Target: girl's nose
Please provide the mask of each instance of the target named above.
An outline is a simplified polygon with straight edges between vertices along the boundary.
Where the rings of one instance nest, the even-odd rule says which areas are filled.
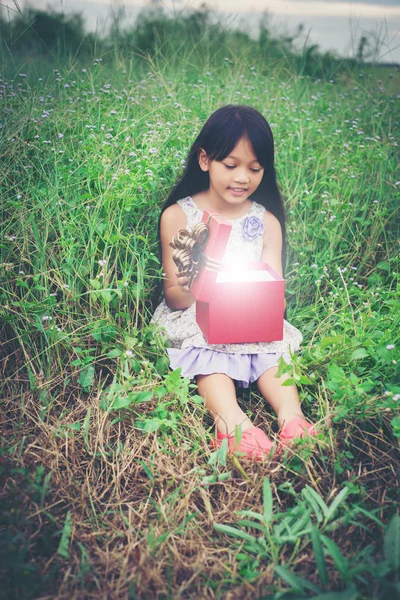
[[[235,182],[240,183],[247,183],[249,180],[248,174],[245,172],[236,171],[234,179]]]

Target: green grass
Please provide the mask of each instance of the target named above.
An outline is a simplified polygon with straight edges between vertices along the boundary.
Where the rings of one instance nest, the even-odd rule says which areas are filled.
[[[286,60],[267,62],[249,52],[217,62],[197,47],[170,61],[159,54],[146,60],[118,51],[84,66],[60,64],[54,73],[32,64],[29,71],[7,65],[2,79],[1,156],[1,253],[2,422],[2,529],[0,583],[8,598],[314,598],[367,599],[394,598],[399,591],[398,442],[400,436],[398,363],[399,359],[399,183],[396,171],[399,73],[381,69],[339,70],[333,82],[299,76]],[[161,206],[182,167],[189,146],[207,117],[219,106],[234,102],[253,105],[267,117],[275,135],[277,172],[288,215],[287,318],[304,333],[303,356],[292,365],[296,377],[306,374],[312,383],[300,386],[304,409],[322,432],[311,446],[306,441],[280,458],[263,464],[249,464],[208,449],[213,430],[194,385],[168,370],[163,341],[150,325],[149,296],[161,272],[157,256],[156,224]],[[277,418],[252,388],[239,397],[249,414],[273,436]]]

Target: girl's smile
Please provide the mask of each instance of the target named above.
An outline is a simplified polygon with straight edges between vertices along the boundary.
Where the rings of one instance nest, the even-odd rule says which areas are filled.
[[[209,189],[202,193],[201,197],[209,207],[226,216],[236,217],[241,216],[246,201],[257,188],[261,182],[264,171],[255,154],[251,144],[246,138],[241,138],[229,155],[221,161],[211,160],[202,149],[199,156],[199,167],[204,171],[208,171],[210,183]]]
[[[240,197],[247,193],[248,188],[229,188],[232,194],[237,197]]]

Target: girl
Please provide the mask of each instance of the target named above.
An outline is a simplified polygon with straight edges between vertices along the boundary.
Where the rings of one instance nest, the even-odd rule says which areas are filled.
[[[288,361],[289,350],[296,352],[303,338],[297,329],[285,321],[284,326],[284,340],[275,342],[244,344],[208,345],[195,320],[195,299],[188,286],[188,279],[178,275],[172,256],[171,240],[179,229],[191,229],[202,220],[203,211],[208,208],[230,221],[232,228],[224,259],[238,255],[249,261],[264,261],[282,276],[282,260],[285,232],[285,219],[282,201],[277,185],[274,164],[274,144],[271,129],[262,115],[252,107],[227,105],[214,112],[205,124],[190,150],[184,173],[169,196],[162,210],[159,225],[164,276],[164,298],[155,311],[153,321],[165,328],[171,346],[168,350],[172,369],[181,368],[181,374],[196,379],[199,392],[215,420],[217,435],[214,446],[220,446],[223,439],[228,438],[229,452],[239,451],[257,459],[270,454],[273,444],[262,429],[255,427],[237,403],[235,386],[248,387],[250,383],[257,381],[258,389],[277,414],[280,428],[280,444],[286,444],[292,439],[316,433],[314,427],[304,419],[296,386],[281,386],[286,377],[276,378],[278,359],[282,356]]]

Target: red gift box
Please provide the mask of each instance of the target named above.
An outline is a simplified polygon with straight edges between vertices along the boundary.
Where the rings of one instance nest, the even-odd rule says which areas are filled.
[[[268,265],[260,262],[247,264],[244,268],[221,264],[218,269],[206,262],[191,285],[191,291],[196,299],[196,320],[208,343],[217,344],[264,342],[283,340],[284,292],[285,281]],[[222,262],[232,226],[222,216],[204,210],[202,221],[209,225],[209,236],[204,251],[205,257]]]

